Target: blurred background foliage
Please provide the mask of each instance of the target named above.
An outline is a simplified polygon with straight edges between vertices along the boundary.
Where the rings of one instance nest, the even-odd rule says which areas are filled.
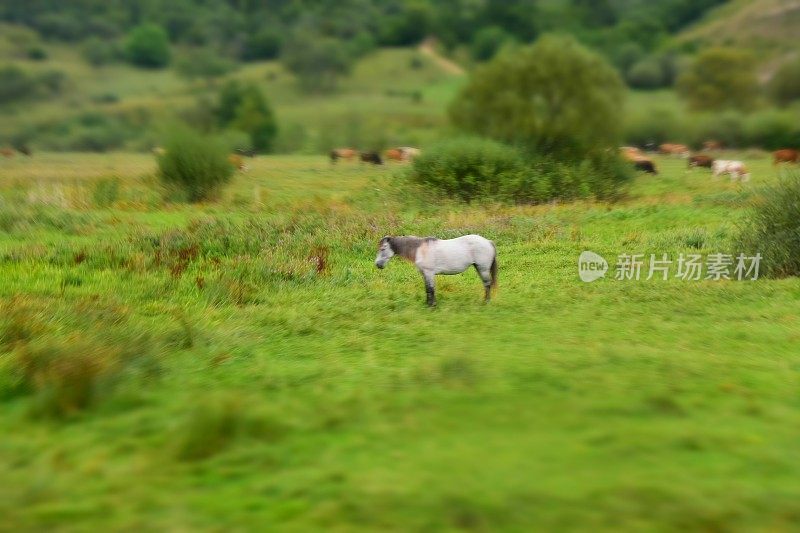
[[[792,39],[793,8],[774,0],[601,0],[523,0],[512,2],[497,0],[272,0],[266,1],[196,0],[125,2],[39,0],[25,3],[7,2],[0,5],[0,114],[0,143],[50,150],[148,150],[157,145],[161,131],[176,120],[234,137],[244,131],[250,138],[241,148],[286,153],[317,153],[342,144],[377,149],[392,144],[425,144],[446,136],[450,123],[445,109],[464,83],[464,76],[505,49],[531,44],[544,34],[568,34],[614,68],[633,95],[622,123],[624,143],[652,143],[664,138],[691,144],[717,128],[731,146],[747,146],[767,136],[772,144],[799,145],[797,124],[800,81]],[[257,118],[215,121],[213,108],[233,81],[253,88],[246,102]],[[775,120],[771,112],[779,106],[792,119]],[[734,132],[717,125],[735,123]]]

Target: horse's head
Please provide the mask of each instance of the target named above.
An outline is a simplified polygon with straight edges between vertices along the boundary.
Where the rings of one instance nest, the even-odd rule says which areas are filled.
[[[391,245],[391,238],[387,236],[388,237],[384,237],[380,240],[379,247],[375,262],[376,268],[383,269],[388,261],[395,255],[395,253]]]

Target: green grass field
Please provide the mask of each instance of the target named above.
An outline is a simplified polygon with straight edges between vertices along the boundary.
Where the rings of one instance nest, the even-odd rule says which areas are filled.
[[[589,285],[578,280],[576,259],[583,249],[601,253],[612,265],[621,253],[725,253],[754,193],[777,176],[767,158],[750,160],[754,178],[747,185],[713,180],[707,171],[686,172],[683,160],[659,159],[660,177],[640,176],[619,203],[576,202],[534,206],[431,204],[397,185],[400,167],[376,168],[344,163],[333,167],[321,156],[258,157],[215,202],[193,206],[165,202],[157,188],[151,156],[123,154],[46,154],[0,161],[0,505],[1,530],[310,530],[633,530],[790,531],[800,526],[798,371],[800,367],[800,283],[797,279],[745,281],[615,281],[612,274]],[[438,279],[439,307],[425,309],[423,282],[412,266],[395,260],[382,272],[373,267],[377,241],[384,233],[453,236],[474,232],[494,239],[500,252],[499,290],[490,306],[481,304],[482,288],[474,272]]]

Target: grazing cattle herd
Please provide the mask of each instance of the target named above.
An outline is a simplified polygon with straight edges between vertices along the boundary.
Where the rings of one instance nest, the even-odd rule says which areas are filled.
[[[724,147],[719,141],[709,140],[702,144],[704,153],[693,153],[687,145],[674,143],[664,143],[656,147],[653,143],[648,145],[649,152],[635,146],[624,146],[619,148],[620,155],[638,171],[658,175],[658,170],[653,159],[649,154],[655,152],[664,155],[686,158],[688,170],[703,168],[710,169],[715,178],[728,174],[732,181],[749,181],[750,173],[743,161],[718,159],[708,153],[721,151]],[[329,152],[330,163],[335,164],[340,160],[349,161],[357,160],[363,163],[383,165],[385,160],[404,164],[412,161],[421,153],[418,148],[402,146],[390,148],[381,153],[373,150],[361,151],[351,148],[336,148]],[[800,150],[792,148],[785,148],[772,152],[773,164],[800,164]],[[250,169],[243,158],[251,158],[257,155],[255,151],[248,149],[237,149],[230,154],[228,160],[238,171],[245,172]],[[30,158],[34,152],[26,145],[13,146],[0,147],[0,156],[11,159],[18,153]],[[151,150],[155,156],[162,156],[167,152],[161,147],[155,147]]]
[[[359,161],[377,165],[382,165],[384,161],[409,162],[420,154],[420,150],[416,148],[404,146],[385,150],[382,155],[376,151],[358,151],[352,148],[338,148],[334,149],[329,152],[329,157],[332,164],[340,160],[351,161],[358,157]]]
[[[658,146],[658,153],[664,155],[683,157],[687,158],[687,169],[707,168],[712,170],[714,178],[728,174],[733,181],[747,182],[750,178],[750,173],[744,163],[739,160],[727,160],[717,159],[707,153],[692,154],[691,150],[688,146],[681,144],[665,143]],[[642,149],[632,146],[624,146],[619,148],[620,155],[626,160],[631,163],[636,170],[652,174],[658,174],[654,161]],[[796,149],[781,149],[772,153],[774,165],[785,163],[800,164],[800,151]],[[703,145],[704,152],[718,152],[724,148],[719,141],[705,141]]]

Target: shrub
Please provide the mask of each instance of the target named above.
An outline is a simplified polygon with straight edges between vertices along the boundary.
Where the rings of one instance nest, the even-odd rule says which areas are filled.
[[[528,159],[519,151],[509,146],[493,141],[477,138],[462,138],[443,142],[428,149],[414,161],[410,171],[410,179],[414,182],[428,186],[450,197],[468,202],[482,198],[521,203],[538,203],[558,198],[565,199],[580,197],[590,197],[610,199],[618,195],[623,184],[632,178],[632,171],[615,154],[601,151],[578,162],[564,162],[548,156],[536,156]]]
[[[467,202],[482,197],[496,197],[501,195],[504,185],[518,180],[520,175],[524,170],[524,165],[521,155],[515,149],[497,142],[474,138],[447,141],[431,148],[415,159],[410,174],[412,180],[418,183],[430,186],[450,196]]]
[[[102,39],[95,37],[91,37],[83,43],[82,52],[83,58],[91,65],[95,67],[99,67],[112,62],[116,55],[114,48],[110,43]]]
[[[745,135],[745,117],[741,112],[734,110],[728,110],[723,112],[717,113],[690,114],[685,120],[682,127],[683,135],[692,146],[701,146],[704,141],[711,139],[721,142],[725,147],[742,147],[748,144]]]
[[[48,56],[46,50],[42,46],[38,45],[34,45],[27,49],[26,55],[29,59],[35,61],[41,61],[46,60]]]
[[[625,93],[624,86],[615,69],[601,57],[585,48],[572,38],[544,36],[531,46],[516,48],[500,54],[487,64],[477,68],[450,108],[450,118],[456,126],[467,132],[522,146],[536,154],[546,154],[566,160],[580,161],[590,152],[618,145],[621,128],[619,116]]]
[[[277,133],[277,127],[271,106],[257,86],[253,84],[243,84],[237,81],[231,81],[224,86],[220,92],[218,104],[215,109],[219,126],[223,128],[231,128],[246,132],[250,136],[252,148],[259,151],[269,151]]]
[[[234,169],[228,158],[228,152],[223,144],[214,139],[208,138],[187,130],[182,130],[173,133],[164,145],[165,153],[158,157],[159,177],[167,185],[183,192],[189,202],[196,202],[210,198],[218,189],[232,178]]]
[[[665,107],[650,107],[632,110],[625,116],[624,140],[626,144],[638,146],[647,146],[651,144],[657,145],[666,142],[673,142],[677,139],[681,139],[685,133],[685,126],[682,115],[680,117],[676,108],[663,106]]]
[[[737,252],[745,252],[749,255],[762,254],[761,273],[773,277],[800,276],[800,175],[795,174],[784,176],[777,184],[766,189],[758,202],[753,208],[739,236]]]
[[[4,104],[30,97],[36,91],[36,83],[34,77],[19,67],[10,65],[0,68],[0,104]]]
[[[198,78],[212,79],[222,76],[234,70],[235,64],[231,61],[221,56],[210,49],[203,49],[190,52],[186,57],[176,63],[176,70],[183,76],[189,79]]]
[[[471,46],[471,54],[474,59],[478,61],[485,61],[493,58],[503,46],[512,41],[513,37],[502,28],[497,26],[489,26],[478,31],[474,37]]]
[[[277,58],[279,56],[282,44],[282,38],[281,33],[273,29],[267,28],[249,36],[245,43],[242,53],[242,59],[246,61],[261,60],[269,60]]]
[[[758,93],[758,82],[752,57],[747,53],[734,49],[714,48],[701,53],[690,67],[680,75],[677,81],[678,93],[685,98],[693,109],[704,110],[719,110],[729,108],[748,110],[755,106]]]
[[[132,30],[128,36],[125,46],[125,50],[129,61],[135,65],[147,68],[160,68],[165,66],[169,63],[170,57],[170,52],[168,36],[164,29],[159,26],[150,24],[146,24],[137,27]]]
[[[0,67],[0,105],[20,100],[41,98],[60,93],[66,84],[67,78],[63,72],[56,70],[48,70],[38,73],[29,72],[13,65]]]
[[[763,111],[750,115],[745,122],[745,135],[750,146],[755,146],[770,150],[774,150],[782,148],[800,146],[800,119],[797,112],[792,113],[784,110],[782,111],[773,109]]]
[[[636,63],[626,72],[626,80],[629,86],[636,89],[656,89],[666,86],[666,78],[662,62],[655,58],[647,58]]]
[[[775,74],[770,82],[768,87],[770,95],[774,101],[780,105],[786,105],[792,102],[800,99],[800,59],[796,59],[782,65]]]
[[[297,76],[301,88],[308,91],[324,92],[334,90],[340,77],[349,73],[352,66],[352,58],[346,44],[340,40],[311,33],[295,33],[287,45],[283,47],[281,59],[288,70]]]

